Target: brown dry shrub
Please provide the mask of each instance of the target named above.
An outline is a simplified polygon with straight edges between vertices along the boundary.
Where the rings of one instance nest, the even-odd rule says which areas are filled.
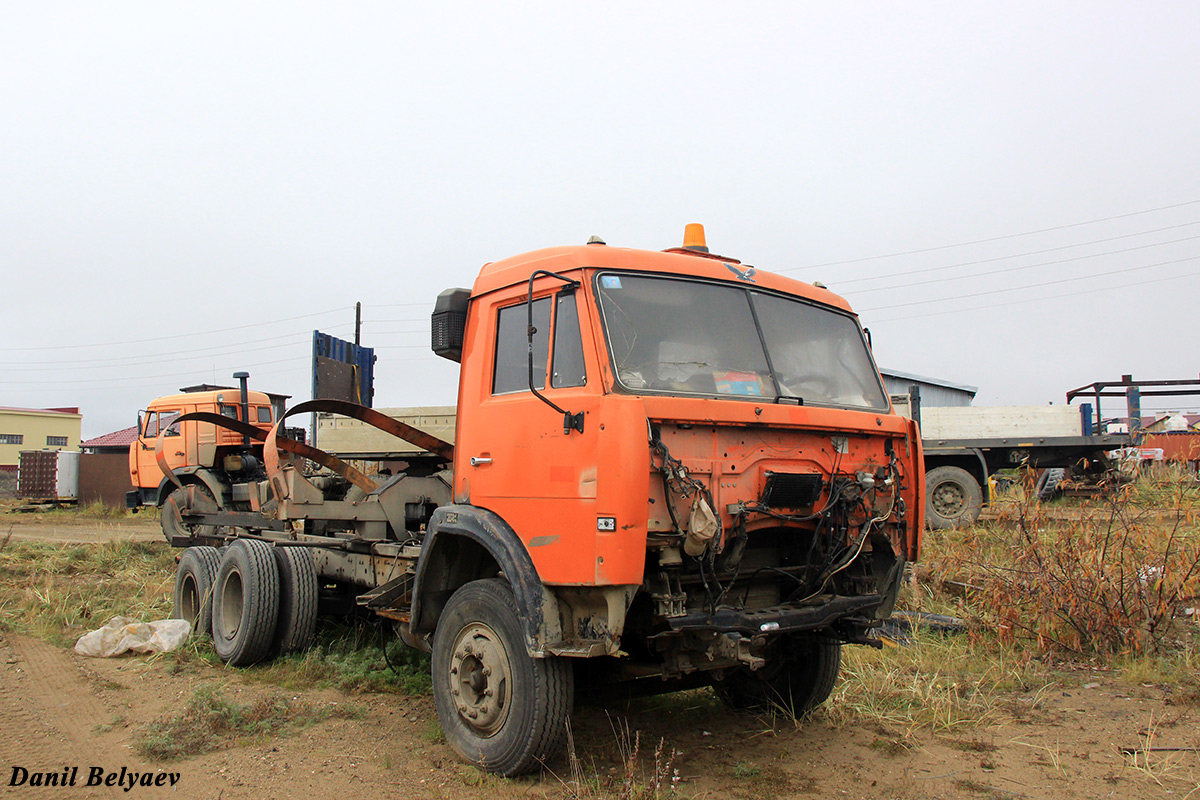
[[[1069,510],[1064,518],[1052,518],[1046,506],[1036,501],[1020,501],[997,520],[942,536],[929,553],[931,572],[978,587],[967,599],[963,610],[1007,640],[1032,640],[1041,652],[1079,655],[1160,652],[1198,633],[1196,606],[1200,606],[1200,510],[1191,476],[1168,474],[1149,477],[1113,495],[1105,506]]]

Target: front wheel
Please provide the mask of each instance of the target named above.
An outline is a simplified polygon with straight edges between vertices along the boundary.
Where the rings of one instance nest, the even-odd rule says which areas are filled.
[[[187,487],[177,487],[172,490],[162,504],[160,515],[161,526],[164,537],[169,544],[175,538],[212,537],[217,534],[216,526],[199,524],[185,524],[182,519],[182,514],[185,509],[196,511],[214,512],[218,509],[210,489],[201,485],[193,485],[193,498],[199,508],[189,509]]]
[[[511,587],[500,578],[469,582],[454,593],[440,616],[434,636],[432,659],[432,685],[437,712],[448,743],[463,758],[488,772],[507,777],[529,772],[556,756],[565,744],[567,722],[573,701],[573,673],[567,661],[557,657],[533,658],[526,651],[523,625]]]
[[[734,708],[763,710],[777,709],[796,717],[801,717],[821,705],[831,693],[840,671],[841,643],[816,639],[795,642],[756,672],[743,667],[727,672],[722,679],[713,683],[718,695]]]

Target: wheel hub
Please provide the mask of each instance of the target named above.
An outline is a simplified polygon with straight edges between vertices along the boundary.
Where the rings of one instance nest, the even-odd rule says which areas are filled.
[[[508,655],[498,635],[489,627],[481,623],[472,623],[464,628],[456,639],[449,668],[451,693],[457,710],[464,722],[482,736],[492,736],[502,728],[509,711],[508,695],[511,672]]]
[[[951,482],[943,482],[934,489],[931,498],[933,507],[939,515],[948,518],[953,518],[961,515],[965,509],[967,502],[966,495],[959,486]]]

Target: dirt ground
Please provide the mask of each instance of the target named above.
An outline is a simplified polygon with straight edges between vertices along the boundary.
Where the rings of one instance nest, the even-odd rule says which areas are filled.
[[[163,661],[143,656],[91,660],[32,638],[0,637],[0,784],[13,796],[77,798],[121,796],[223,799],[359,796],[417,798],[617,796],[620,780],[616,728],[637,732],[648,768],[659,740],[675,751],[680,780],[672,796],[687,798],[1054,798],[1200,798],[1200,710],[1169,704],[1166,686],[1129,686],[1105,672],[1069,674],[1059,685],[1013,696],[1005,721],[943,734],[922,731],[907,734],[880,724],[865,728],[834,727],[819,714],[803,724],[774,725],[754,715],[726,713],[702,696],[646,699],[609,708],[579,707],[573,720],[577,757],[601,778],[582,787],[569,786],[569,765],[563,757],[541,776],[511,781],[490,778],[458,760],[440,738],[431,698],[318,691],[288,692],[314,705],[349,704],[358,710],[354,718],[331,718],[294,735],[240,743],[225,750],[166,763],[147,763],[131,746],[137,731],[182,705],[198,685],[219,684],[238,701],[281,690],[242,678],[239,672],[200,664],[172,675]],[[77,542],[119,537],[158,538],[154,522],[41,521],[4,515],[0,536]],[[94,767],[103,773],[177,773],[175,787],[85,787]],[[75,786],[44,788],[12,785],[19,766],[31,774],[77,770]]]

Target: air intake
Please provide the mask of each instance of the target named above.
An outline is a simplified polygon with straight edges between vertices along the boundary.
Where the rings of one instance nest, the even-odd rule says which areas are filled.
[[[781,509],[798,509],[811,507],[820,497],[824,483],[823,477],[819,474],[791,474],[766,472],[766,484],[761,501],[765,507]]]

